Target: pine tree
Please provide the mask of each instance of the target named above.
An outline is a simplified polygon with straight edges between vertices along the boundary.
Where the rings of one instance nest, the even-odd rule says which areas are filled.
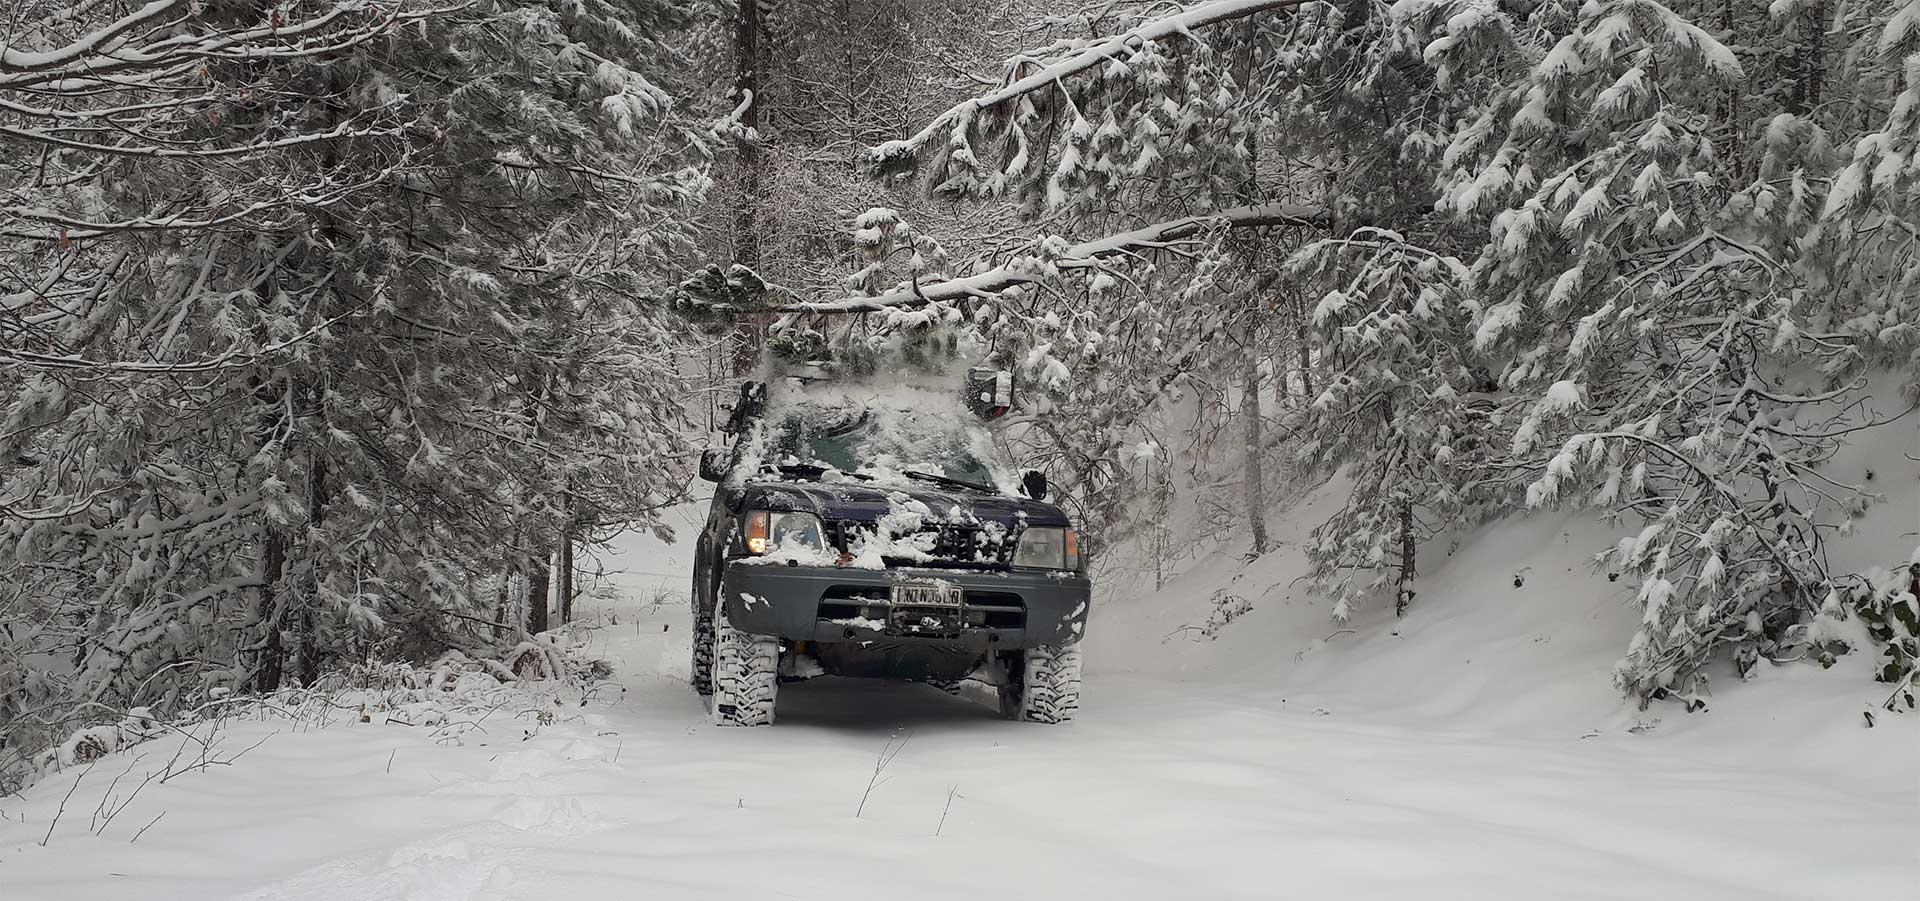
[[[246,3],[94,4],[48,16],[31,55],[0,58],[0,115],[11,119],[0,175],[22,199],[0,213],[20,291],[0,321],[5,433],[0,439],[0,547],[14,577],[46,593],[27,619],[42,647],[76,648],[72,680],[38,695],[107,705],[165,702],[217,685],[265,689],[305,682],[372,649],[421,654],[489,641],[495,579],[542,565],[559,542],[638,522],[682,490],[678,358],[685,327],[654,303],[671,260],[689,252],[683,212],[705,190],[705,136],[651,77],[673,60],[663,37],[685,23],[678,5],[502,0],[460,7],[315,1],[265,9]]]
[[[1857,409],[1871,367],[1916,364],[1911,275],[1914,77],[1901,62],[1920,44],[1920,10],[1911,3],[1838,5],[1784,0],[1764,10],[1713,2],[1413,0],[1332,4],[1214,0],[1016,58],[1002,85],[934,116],[925,127],[869,152],[877,174],[918,170],[936,195],[1015,202],[1030,219],[1108,237],[1037,237],[1030,259],[863,302],[792,304],[795,309],[842,313],[952,303],[1045,381],[1064,413],[1043,426],[1059,453],[1083,457],[1072,480],[1090,511],[1126,495],[1107,452],[1136,442],[1165,390],[1208,362],[1162,334],[1208,337],[1244,305],[1197,303],[1234,260],[1234,242],[1168,244],[1175,217],[1203,210],[1212,236],[1260,222],[1229,203],[1304,199],[1335,235],[1296,255],[1293,270],[1321,297],[1311,316],[1267,331],[1302,329],[1317,396],[1302,424],[1306,462],[1355,481],[1349,504],[1317,534],[1315,572],[1341,616],[1390,585],[1400,611],[1411,600],[1419,547],[1449,523],[1571,501],[1641,524],[1597,563],[1636,584],[1645,622],[1615,674],[1622,691],[1642,699],[1704,693],[1703,663],[1729,644],[1740,654],[1774,653],[1796,638],[1841,574],[1828,571],[1822,535],[1845,525],[1873,495],[1819,471],[1842,438],[1885,421]],[[1253,21],[1262,61],[1243,76],[1229,71],[1230,25]],[[1229,189],[1269,157],[1299,163],[1237,195]],[[1099,351],[1061,355],[1077,345],[1099,335]]]

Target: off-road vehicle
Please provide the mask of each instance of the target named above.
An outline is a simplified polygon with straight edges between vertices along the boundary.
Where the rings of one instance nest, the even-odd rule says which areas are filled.
[[[1044,502],[1048,486],[1041,472],[1015,473],[987,426],[1012,403],[1008,374],[975,369],[956,390],[795,378],[746,383],[725,430],[732,441],[702,454],[701,476],[717,484],[708,519],[698,539],[691,592],[694,619],[691,681],[722,725],[770,725],[780,683],[823,675],[921,681],[955,692],[968,680],[994,686],[1004,716],[1055,724],[1073,717],[1080,693],[1080,641],[1091,593],[1072,522],[1057,506]]]

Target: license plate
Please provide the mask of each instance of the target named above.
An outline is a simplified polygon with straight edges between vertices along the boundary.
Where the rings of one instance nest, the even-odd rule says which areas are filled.
[[[896,606],[930,606],[957,607],[961,604],[962,594],[958,586],[942,580],[904,580],[893,584],[891,591],[891,601]]]

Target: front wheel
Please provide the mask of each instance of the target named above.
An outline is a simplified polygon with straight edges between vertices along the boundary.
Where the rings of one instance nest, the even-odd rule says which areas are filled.
[[[714,641],[711,694],[713,718],[717,724],[735,726],[759,726],[772,724],[779,679],[780,647],[778,638],[738,631],[727,619],[723,605],[717,604],[713,615]]]
[[[999,688],[1001,711],[1007,718],[1047,724],[1057,724],[1071,721],[1077,711],[1081,685],[1081,654],[1077,645],[1052,646],[1029,648],[1008,662],[1008,671]]]
[[[714,677],[715,633],[714,617],[712,611],[701,610],[697,595],[693,601],[693,616],[692,643],[689,682],[696,694],[704,697],[712,694]]]

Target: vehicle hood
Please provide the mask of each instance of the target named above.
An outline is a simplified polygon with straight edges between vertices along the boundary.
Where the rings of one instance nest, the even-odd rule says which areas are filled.
[[[931,520],[951,523],[994,522],[1010,527],[1022,525],[1066,526],[1071,524],[1066,515],[1055,505],[1030,499],[956,489],[950,491],[933,484],[870,484],[855,482],[820,483],[795,481],[764,482],[756,481],[745,485],[742,509],[811,512],[828,521],[876,522],[897,508],[915,502],[926,505]]]

